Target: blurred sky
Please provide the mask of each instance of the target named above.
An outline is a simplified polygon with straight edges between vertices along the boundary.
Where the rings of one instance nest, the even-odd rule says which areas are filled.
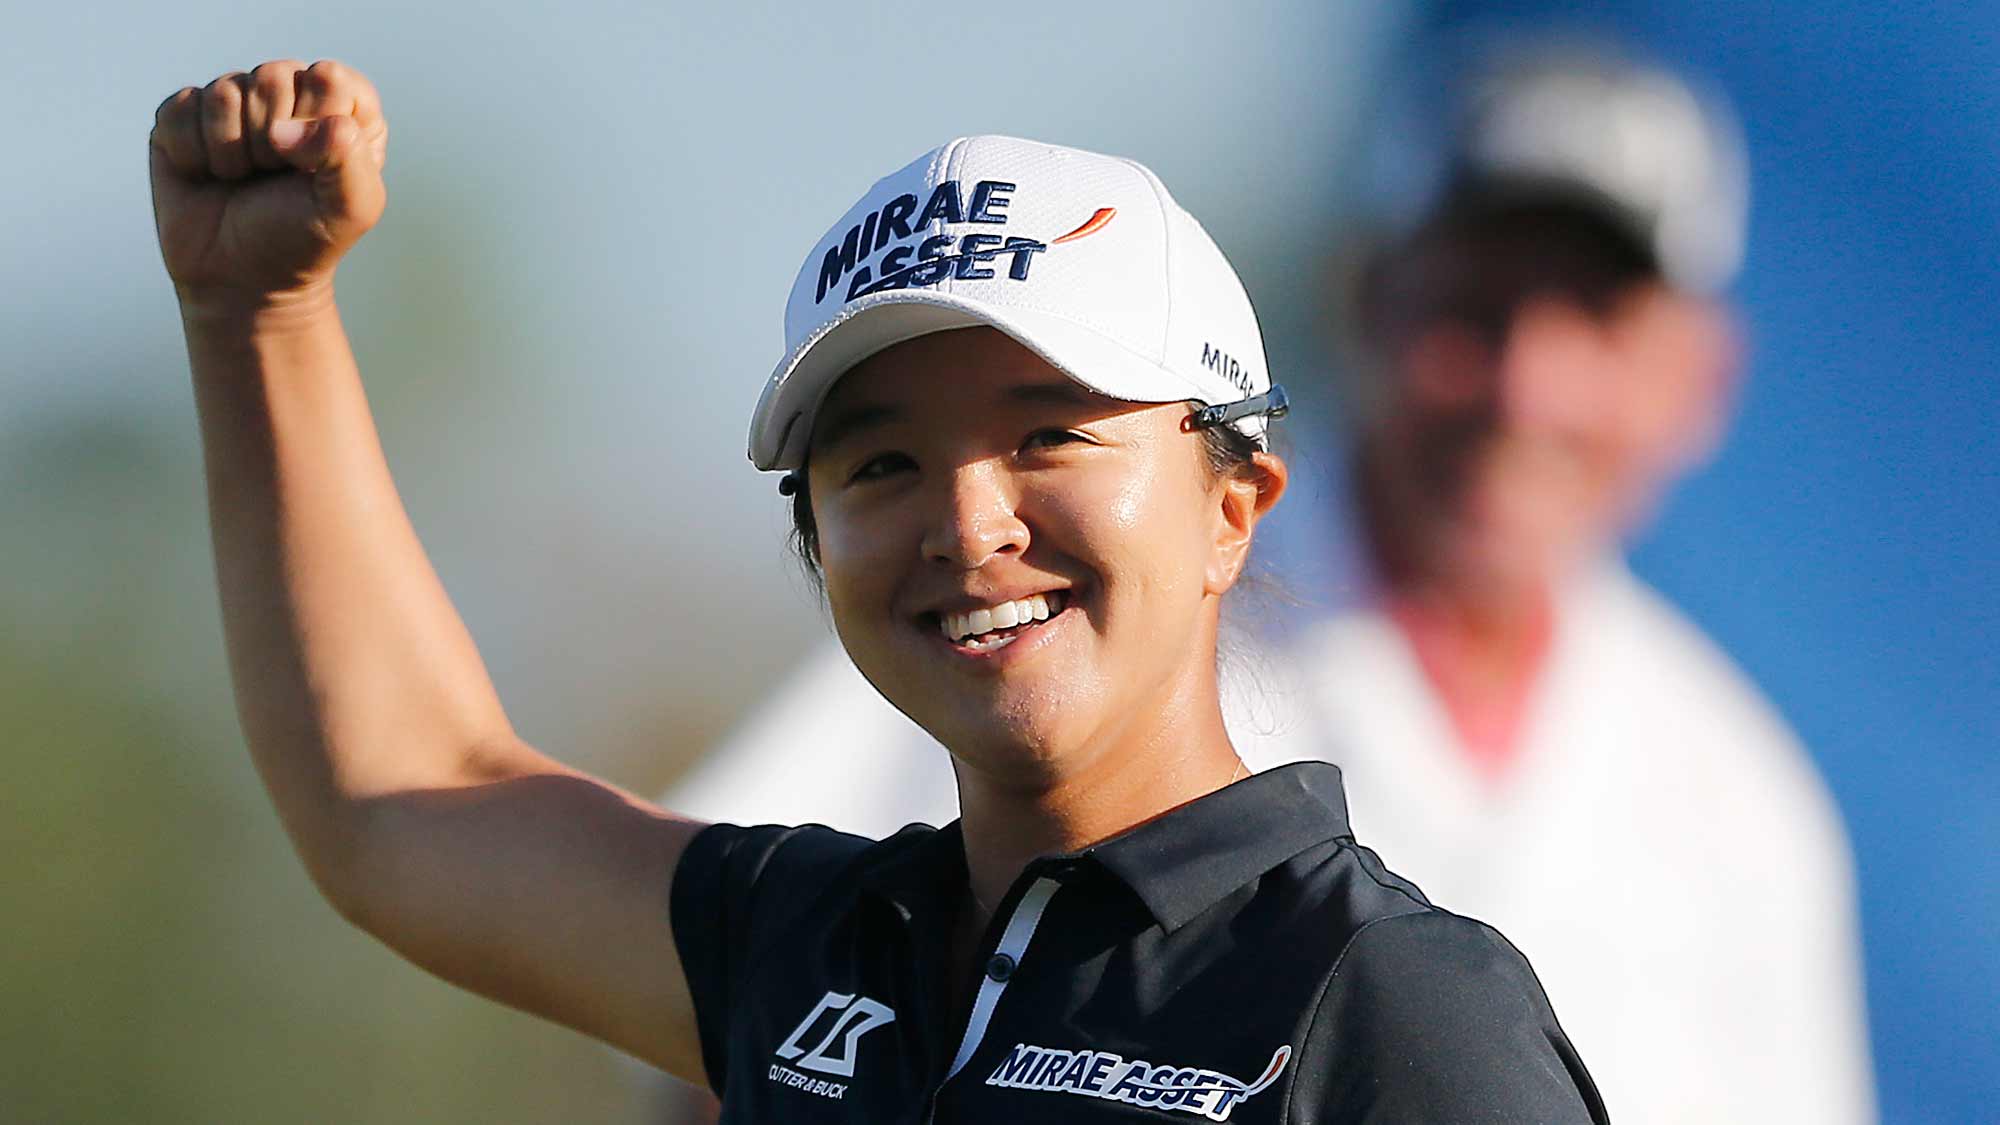
[[[554,752],[653,792],[772,682],[824,625],[782,553],[783,509],[741,453],[747,413],[780,346],[780,308],[800,254],[873,178],[953,134],[996,130],[1126,154],[1153,165],[1245,274],[1281,376],[1311,395],[1320,354],[1312,326],[1348,116],[1389,41],[1417,23],[1571,11],[1560,4],[1107,3],[937,9],[879,3],[686,5],[8,3],[0,51],[0,345],[0,759],[13,783],[0,802],[0,853],[31,868],[0,881],[0,908],[29,950],[0,974],[0,1106],[61,1107],[63,1119],[212,1120],[344,1115],[353,1120],[611,1120],[615,1077],[566,1036],[437,987],[347,932],[310,894],[257,791],[230,712],[202,511],[198,450],[175,309],[152,239],[143,147],[154,104],[177,87],[274,56],[343,57],[378,81],[392,119],[389,216],[342,271],[343,302],[407,503],[525,735]],[[1995,295],[2000,294],[2000,14],[1992,4],[1905,12],[1834,0],[1781,16],[1712,1],[1590,6],[1591,18],[1717,79],[1742,105],[1754,168],[1751,245],[1739,293],[1754,350],[1741,421],[1720,461],[1681,491],[1636,561],[1740,659],[1806,737],[1840,800],[1859,849],[1876,1054],[1889,1122],[1986,1120],[2000,1100],[2000,699]]]

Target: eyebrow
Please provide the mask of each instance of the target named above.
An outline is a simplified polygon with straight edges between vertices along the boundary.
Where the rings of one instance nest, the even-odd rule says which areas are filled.
[[[1072,381],[1065,381],[1022,385],[1009,388],[1005,396],[1008,400],[1063,405],[1086,405],[1096,397]]]
[[[813,445],[822,452],[829,451],[864,431],[884,425],[901,417],[901,411],[889,406],[863,403],[844,409],[827,419],[818,429]]]
[[[822,452],[832,451],[859,434],[901,419],[904,413],[896,407],[872,403],[859,403],[846,408],[831,416],[815,430],[813,447]],[[1075,406],[1089,405],[1097,396],[1071,381],[1020,385],[1008,388],[1003,397],[1005,401]]]

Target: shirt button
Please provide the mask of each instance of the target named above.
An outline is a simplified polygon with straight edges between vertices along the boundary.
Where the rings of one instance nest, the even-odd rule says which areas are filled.
[[[1003,983],[1010,979],[1017,967],[1015,959],[1010,955],[1003,953],[998,953],[989,960],[986,967],[986,975],[992,980],[999,983]]]

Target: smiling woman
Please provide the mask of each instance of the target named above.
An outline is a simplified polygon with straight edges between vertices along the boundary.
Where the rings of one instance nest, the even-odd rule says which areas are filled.
[[[1351,837],[1337,770],[1299,765],[1249,778],[1223,727],[1214,667],[1218,611],[1287,475],[1264,445],[1266,419],[1283,412],[1242,287],[1219,251],[1151,173],[1132,162],[1001,137],[954,140],[877,184],[816,246],[798,275],[785,321],[790,344],[751,421],[752,461],[788,475],[841,641],[867,679],[950,749],[962,817],[876,842],[820,828],[706,826],[656,808],[547,758],[516,736],[398,501],[333,301],[333,269],[382,212],[387,128],[372,86],[339,64],[275,62],[176,93],[161,106],[150,146],[159,241],[182,307],[202,428],[225,624],[241,718],[254,760],[310,874],[342,914],[439,976],[593,1035],[718,1091],[727,1121],[1138,1121],[1189,1114],[1219,1121],[1603,1120],[1603,1109],[1524,959],[1493,930],[1436,908]]]

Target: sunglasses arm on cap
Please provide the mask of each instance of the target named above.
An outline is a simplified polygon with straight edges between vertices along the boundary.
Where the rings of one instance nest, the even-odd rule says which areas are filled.
[[[1192,413],[1184,424],[1187,430],[1200,430],[1230,423],[1251,416],[1260,414],[1272,419],[1287,415],[1290,406],[1288,396],[1282,386],[1274,384],[1266,392],[1232,403],[1206,406]]]

